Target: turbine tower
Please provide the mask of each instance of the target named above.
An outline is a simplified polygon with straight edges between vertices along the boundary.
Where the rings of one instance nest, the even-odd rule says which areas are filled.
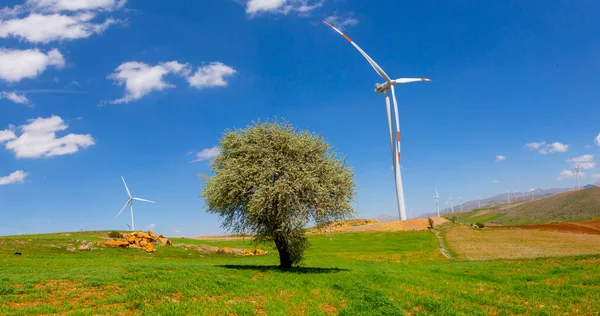
[[[508,203],[512,202],[510,200],[510,192],[509,191],[505,191],[507,192],[508,199]]]
[[[460,207],[462,213],[463,211],[463,206],[462,197],[459,197],[460,201]]]
[[[577,164],[579,165],[575,166],[575,172],[577,184],[577,190],[580,190],[581,189],[580,182],[580,177],[579,166],[581,165]]]
[[[143,202],[156,203],[156,202],[140,198],[134,197],[132,197],[132,196],[122,175],[121,177],[129,197],[128,201],[125,204],[121,210],[117,215],[116,217],[118,217],[123,211],[127,206],[130,206],[131,220],[131,231],[135,231],[134,218],[133,204],[133,200],[141,201]]]
[[[430,81],[430,79],[424,78],[407,78],[391,79],[376,62],[372,59],[356,44],[346,35],[326,21],[323,22],[342,36],[361,53],[373,68],[385,81],[383,84],[375,83],[375,93],[384,93],[386,106],[388,125],[392,155],[394,173],[396,188],[396,194],[400,220],[406,220],[406,214],[400,166],[401,151],[400,146],[401,142],[399,118],[397,100],[396,101],[394,86],[398,84],[403,84],[415,82]],[[395,124],[395,134],[392,122],[390,100],[388,90],[391,90],[394,108]],[[396,137],[396,141],[394,141],[394,134]]]
[[[439,196],[438,191],[436,186],[436,196],[435,194],[434,198],[436,202],[436,206],[438,218],[440,217],[439,206]]]
[[[453,198],[451,195],[450,199],[452,211],[453,214],[454,212]]]
[[[478,196],[478,208],[481,208],[481,205],[480,196]]]

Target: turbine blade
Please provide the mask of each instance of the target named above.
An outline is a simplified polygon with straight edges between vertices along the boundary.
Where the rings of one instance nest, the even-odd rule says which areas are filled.
[[[132,198],[131,194],[125,181],[123,176],[121,176],[122,180],[124,184],[129,197]]]
[[[142,201],[152,203],[157,203],[153,201],[140,198],[131,198],[134,200]]]
[[[396,84],[402,84],[416,82],[420,82],[425,81],[430,82],[431,80],[432,79],[424,78],[399,78],[395,80],[392,81]]]
[[[391,81],[390,77],[386,74],[380,66],[368,55],[355,43],[346,35],[342,32],[326,21],[323,22],[341,35],[357,49],[370,64],[377,73],[384,79],[388,82]]]
[[[132,199],[128,200],[120,211],[117,215],[116,217],[118,217],[126,207],[130,204],[131,200]]]

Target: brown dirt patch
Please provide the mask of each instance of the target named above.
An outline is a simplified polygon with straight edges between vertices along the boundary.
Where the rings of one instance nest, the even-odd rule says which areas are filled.
[[[541,257],[582,255],[593,254],[600,254],[600,235],[584,234],[576,233],[527,229],[474,229],[464,226],[449,228],[445,235],[450,247],[461,259],[474,260],[509,259],[536,258]]]
[[[402,231],[423,230],[427,230],[429,225],[427,218],[419,218],[415,219],[411,219],[403,221],[396,221],[374,224],[358,226],[349,227],[341,231],[350,232],[357,232],[372,231],[385,232]],[[435,227],[448,221],[444,218],[432,217]]]
[[[65,301],[73,305],[80,304],[89,304],[89,301],[95,301],[118,293],[121,290],[117,286],[111,285],[91,287],[82,282],[76,283],[65,280],[54,280],[47,282],[34,285],[37,292],[18,295],[18,300],[9,302],[7,304],[9,308],[17,310],[34,307],[42,305],[59,307],[64,305]],[[41,292],[44,292],[48,294],[43,298],[30,299],[30,296],[35,296]]]
[[[254,281],[260,278],[263,278],[265,274],[264,272],[258,272],[257,274],[253,276],[250,280]]]
[[[567,222],[551,224],[526,225],[510,226],[490,226],[490,228],[509,228],[530,229],[552,231],[572,232],[576,233],[580,233],[593,234],[600,235],[600,220],[589,220],[591,221],[573,222]]]

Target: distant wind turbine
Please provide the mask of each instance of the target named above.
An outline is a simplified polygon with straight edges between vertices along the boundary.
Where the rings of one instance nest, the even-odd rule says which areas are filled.
[[[131,225],[125,222],[125,225],[129,228],[127,229],[131,231]]]
[[[460,207],[462,213],[463,211],[463,206],[462,197],[459,197],[460,201]]]
[[[399,84],[403,84],[415,82],[430,81],[430,79],[424,78],[401,78],[393,80],[388,76],[380,66],[346,35],[329,23],[325,21],[323,22],[342,36],[362,54],[372,67],[386,82],[382,84],[377,83],[375,86],[375,93],[384,93],[385,97],[388,125],[392,155],[396,188],[396,192],[398,208],[400,220],[407,220],[406,214],[400,166],[401,151],[400,146],[401,142],[399,118],[397,101],[396,100],[394,86]],[[394,128],[392,122],[390,99],[387,90],[391,90],[394,108],[395,122],[395,134],[393,131]],[[396,137],[396,141],[394,141],[394,134]]]
[[[438,218],[440,217],[439,206],[439,196],[438,191],[436,186],[436,196],[435,194],[434,198],[436,202],[436,206]]]
[[[481,205],[480,196],[478,196],[478,208],[481,208]]]
[[[454,213],[454,211],[453,198],[451,195],[450,199],[451,203],[452,213]]]
[[[577,190],[580,190],[581,189],[580,182],[580,173],[579,169],[580,165],[578,164],[575,168],[575,172],[577,184]]]
[[[508,191],[506,191],[508,199],[508,203],[512,202],[510,200],[510,192]]]
[[[125,204],[121,210],[117,215],[116,217],[118,217],[123,211],[127,206],[130,206],[131,220],[132,224],[131,225],[131,231],[135,230],[134,220],[133,201],[134,200],[145,202],[153,203],[157,203],[156,202],[140,198],[132,197],[132,196],[122,175],[121,177],[129,197],[128,201]]]

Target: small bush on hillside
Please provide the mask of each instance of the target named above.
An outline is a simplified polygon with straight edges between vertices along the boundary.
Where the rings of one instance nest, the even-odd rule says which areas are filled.
[[[450,220],[452,223],[456,223],[457,221],[457,220],[456,216],[452,216],[450,219]]]
[[[434,222],[432,218],[430,217],[428,217],[428,227],[429,229],[433,229],[434,227]]]
[[[108,233],[108,237],[113,238],[119,238],[121,237],[121,233],[117,231],[113,231],[115,230],[112,231]]]
[[[475,225],[479,228],[485,228],[485,225],[483,223],[479,222],[475,223]]]

